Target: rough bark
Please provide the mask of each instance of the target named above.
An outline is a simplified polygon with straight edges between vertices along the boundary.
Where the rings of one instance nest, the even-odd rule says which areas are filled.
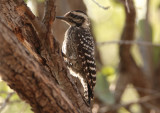
[[[63,113],[69,112],[73,112],[71,113],[77,112],[76,110],[66,96],[60,89],[56,82],[52,80],[52,78],[43,66],[38,63],[34,58],[19,42],[16,38],[15,34],[12,33],[4,24],[0,23],[0,30],[1,28],[0,35],[0,42],[2,43],[0,46],[1,49],[0,54],[1,61],[0,72],[3,79],[3,80],[7,81],[8,85],[16,91],[19,95],[21,97],[27,101],[32,107],[33,111],[37,113],[57,112],[65,112]]]
[[[68,72],[61,55],[61,50],[58,43],[54,37],[52,32],[52,28],[55,16],[55,0],[46,0],[45,12],[44,17],[42,22],[36,17],[33,14],[22,0],[2,0],[0,4],[0,21],[1,19],[0,28],[0,42],[2,43],[0,46],[0,74],[4,80],[8,83],[10,87],[16,91],[20,96],[30,104],[34,112],[38,113],[65,112],[83,112],[87,113],[92,112],[90,108],[83,99],[83,97],[80,93],[72,79],[71,75]]]

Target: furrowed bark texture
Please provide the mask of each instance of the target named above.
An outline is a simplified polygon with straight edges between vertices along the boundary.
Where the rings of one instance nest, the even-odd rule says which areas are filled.
[[[16,38],[14,34],[8,29],[6,27],[4,24],[0,23],[0,30],[1,28],[0,35],[0,42],[2,43],[0,46],[1,49],[0,54],[1,62],[0,67],[0,71],[2,78],[6,81],[7,81],[8,85],[12,88],[24,99],[31,105],[33,110],[37,113],[62,112],[66,113],[67,112],[73,112],[71,113],[77,112],[73,106],[67,99],[67,98],[63,92],[61,92],[58,86],[52,81],[51,82],[49,74],[43,67],[43,66],[38,63],[19,42]]]
[[[82,112],[87,113],[92,112],[90,108],[83,99],[83,97],[80,93],[72,79],[71,75],[69,74],[67,69],[65,65],[61,54],[61,50],[58,43],[54,37],[52,32],[52,28],[55,16],[55,0],[46,0],[45,11],[43,21],[38,20],[33,14],[22,0],[4,0],[0,2],[0,44],[1,42],[0,49],[0,74],[4,80],[8,83],[10,87],[16,91],[20,96],[30,104],[34,112],[38,113],[69,112]]]

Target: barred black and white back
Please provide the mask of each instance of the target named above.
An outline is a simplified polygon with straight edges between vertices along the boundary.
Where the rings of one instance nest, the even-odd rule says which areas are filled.
[[[95,50],[93,37],[91,36],[90,31],[87,31],[86,29],[86,31],[82,33],[82,35],[79,34],[80,44],[78,47],[78,50],[80,50],[79,53],[79,58],[82,59],[82,63],[84,74],[86,74],[86,78],[88,83],[88,95],[85,95],[92,98],[93,98],[93,89],[96,83],[96,67],[94,54],[94,50]],[[85,36],[85,38],[82,37]]]
[[[64,58],[68,65],[68,67],[70,71],[73,76],[77,76],[80,80],[84,88],[84,95],[86,99],[90,102],[90,98],[93,98],[93,89],[96,83],[96,69],[95,56],[94,41],[90,31],[89,24],[90,26],[89,20],[86,14],[81,11],[71,11],[64,15],[64,17],[58,17],[56,18],[61,19],[68,23],[70,26],[68,30],[66,31],[64,41],[62,47],[62,51],[65,57],[66,58]]]

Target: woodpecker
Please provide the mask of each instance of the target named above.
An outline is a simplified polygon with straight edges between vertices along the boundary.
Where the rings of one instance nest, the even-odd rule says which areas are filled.
[[[67,23],[69,26],[69,27],[65,33],[64,40],[62,46],[62,52],[64,59],[71,74],[72,75],[79,78],[80,81],[84,89],[84,96],[88,103],[90,103],[90,100],[93,99],[93,90],[96,83],[96,72],[95,53],[95,43],[91,34],[90,29],[90,22],[88,16],[83,12],[79,10],[75,10],[67,13],[63,16],[59,16],[55,18],[60,19]]]

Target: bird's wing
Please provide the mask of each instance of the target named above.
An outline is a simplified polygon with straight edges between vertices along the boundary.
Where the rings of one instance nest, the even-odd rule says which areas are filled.
[[[90,33],[85,33],[86,32],[82,33],[77,33],[77,37],[79,40],[78,45],[77,43],[78,48],[77,46],[78,50],[78,56],[82,61],[82,65],[84,69],[85,70],[83,70],[85,74],[84,76],[86,77],[88,84],[88,91],[89,97],[93,98],[93,89],[95,85],[96,81],[96,66],[95,62],[94,49],[94,43],[93,38]]]

